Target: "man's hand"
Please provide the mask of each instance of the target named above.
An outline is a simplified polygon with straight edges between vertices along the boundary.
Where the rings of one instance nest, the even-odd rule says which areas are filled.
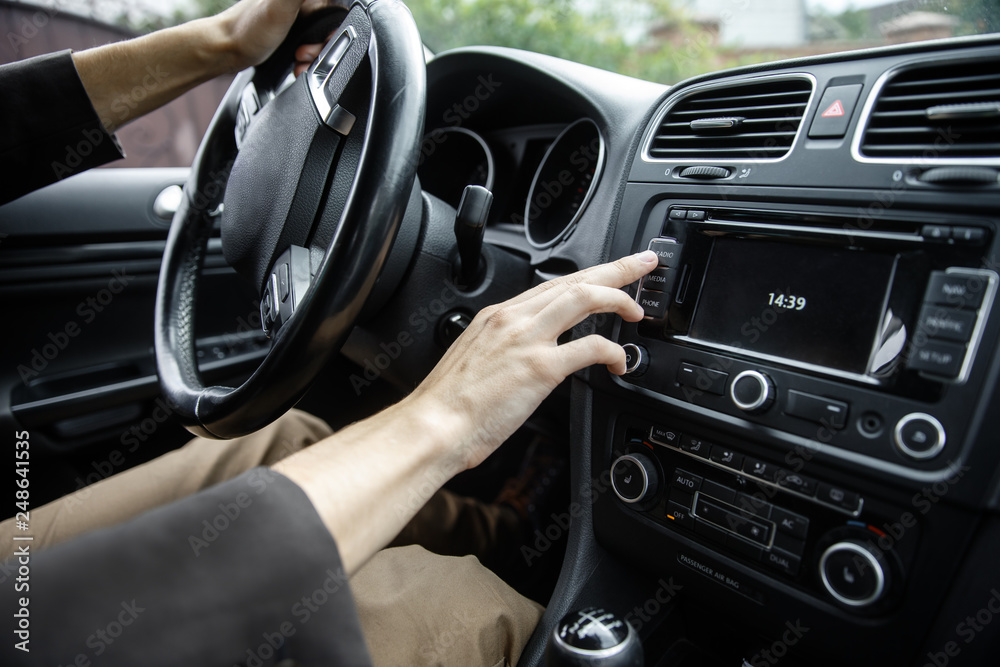
[[[306,13],[325,6],[342,5],[344,2],[329,2],[325,0],[241,0],[216,17],[231,45],[233,61],[232,68],[237,71],[262,63],[272,54],[282,41],[301,10]]]
[[[513,299],[481,311],[420,386],[403,401],[275,464],[274,468],[301,486],[337,542],[345,568],[352,574],[378,550],[388,544],[436,490],[457,473],[482,461],[524,422],[550,392],[571,373],[595,363],[607,365],[613,374],[625,372],[625,354],[621,346],[595,334],[558,346],[557,336],[593,313],[612,312],[631,322],[642,318],[642,309],[620,288],[639,279],[657,265],[656,255],[648,251],[544,283]]]
[[[658,265],[655,255],[647,251],[544,283],[512,299],[481,311],[411,397],[416,402],[424,401],[460,417],[456,437],[465,468],[476,466],[512,434],[531,414],[548,394],[570,374],[593,364],[605,364],[613,374],[625,373],[625,354],[622,347],[595,333],[559,346],[556,338],[588,316],[597,313],[615,313],[627,321],[636,322],[643,318],[643,309],[620,288],[636,281]]]

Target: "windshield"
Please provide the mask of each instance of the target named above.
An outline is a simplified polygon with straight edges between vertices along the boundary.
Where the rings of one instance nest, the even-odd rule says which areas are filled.
[[[657,82],[674,83],[691,76],[735,66],[897,43],[1000,31],[1000,3],[993,0],[433,0],[407,0],[427,46],[435,52],[468,45],[507,46],[539,52]],[[34,2],[115,23],[139,33],[218,12],[234,0],[38,0]]]

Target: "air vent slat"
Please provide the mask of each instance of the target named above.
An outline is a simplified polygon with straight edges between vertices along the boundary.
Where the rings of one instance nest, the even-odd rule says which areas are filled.
[[[746,82],[719,85],[694,91],[677,99],[661,120],[648,149],[648,155],[654,159],[775,159],[786,155],[793,145],[812,94],[812,82],[803,76],[761,78]],[[710,128],[691,126],[692,121],[734,117],[741,120],[732,127]]]
[[[976,61],[955,61],[915,67],[897,72],[883,86],[868,118],[860,147],[863,157],[931,160],[996,159],[1000,156],[1000,121],[988,114],[974,113],[977,103],[1000,102],[1000,58]],[[954,113],[933,113],[928,117],[927,109],[954,110]],[[966,117],[962,116],[962,108],[969,109]]]

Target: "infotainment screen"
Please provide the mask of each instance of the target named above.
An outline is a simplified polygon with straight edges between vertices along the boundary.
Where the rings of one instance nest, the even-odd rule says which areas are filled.
[[[689,337],[693,339],[857,374],[866,374],[882,317],[895,260],[893,255],[833,246],[823,246],[723,236],[715,239]]]

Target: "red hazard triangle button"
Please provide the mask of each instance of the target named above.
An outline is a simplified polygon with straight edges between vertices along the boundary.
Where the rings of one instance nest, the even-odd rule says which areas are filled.
[[[845,115],[845,111],[840,99],[837,99],[820,115],[825,118],[840,117]]]

